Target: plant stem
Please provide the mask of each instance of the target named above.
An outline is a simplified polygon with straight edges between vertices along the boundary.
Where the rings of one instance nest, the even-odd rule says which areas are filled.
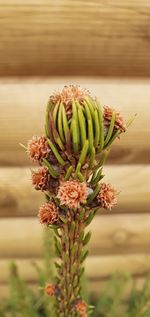
[[[57,316],[66,317],[75,317],[76,314],[73,308],[73,305],[77,299],[81,297],[81,275],[83,274],[81,260],[81,254],[83,245],[82,238],[84,235],[84,222],[80,218],[80,214],[79,210],[75,212],[71,210],[69,213],[69,221],[61,226],[61,236],[60,240],[61,248],[62,252],[60,257],[61,261],[60,269],[59,267],[58,272],[58,283],[59,293],[57,307]]]

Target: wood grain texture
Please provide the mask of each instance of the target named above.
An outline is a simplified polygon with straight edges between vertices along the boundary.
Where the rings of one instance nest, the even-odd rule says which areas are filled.
[[[31,174],[30,167],[26,167],[19,168],[15,167],[11,168],[1,167],[0,170],[0,217],[19,217],[36,216],[38,210],[40,206],[45,200],[44,194],[38,191],[38,192],[33,188],[31,180]],[[120,192],[118,200],[118,205],[113,209],[112,213],[139,213],[143,212],[148,213],[150,204],[149,186],[150,172],[150,165],[123,165],[121,166],[107,165],[104,167],[104,171],[105,177],[103,181],[112,183],[117,189]],[[106,213],[105,209],[104,211],[100,210],[104,215]]]
[[[0,80],[0,107],[1,111],[0,122],[0,165],[11,165],[20,166],[30,164],[23,150],[19,145],[19,142],[25,143],[34,135],[39,135],[43,133],[45,107],[49,96],[54,91],[61,88],[66,84],[74,83],[85,87],[91,91],[93,95],[98,97],[102,104],[107,104],[111,105],[117,109],[127,118],[137,113],[138,115],[135,120],[134,124],[130,128],[125,135],[122,135],[121,140],[117,140],[113,146],[110,154],[109,163],[120,163],[124,164],[129,163],[150,163],[150,147],[148,146],[150,137],[150,127],[149,123],[150,111],[149,103],[150,97],[150,80],[129,80],[113,79],[79,78],[36,78],[32,79],[14,79]]]
[[[133,255],[119,255],[97,256],[91,256],[86,260],[85,265],[85,273],[88,279],[95,281],[102,279],[108,278],[113,274],[122,274],[129,273],[136,277],[144,275],[149,272],[150,266],[150,254],[135,254]],[[33,259],[27,258],[29,259],[13,259],[17,265],[20,276],[25,280],[30,283],[37,282],[38,275],[36,270],[35,265],[42,269],[44,267],[42,259]],[[11,260],[7,259],[0,259],[0,284],[8,283],[9,279],[10,273],[9,267]]]
[[[150,76],[150,57],[149,53],[150,47],[149,34],[150,5],[149,0],[120,1],[118,0],[100,1],[96,0],[92,1],[88,0],[86,2],[82,0],[77,1],[61,0],[59,1],[45,0],[32,1],[0,0],[0,36],[1,40],[0,59],[0,75],[62,75],[66,74],[83,75],[97,75]]]
[[[90,228],[92,232],[92,236],[89,247],[91,255],[112,254],[123,254],[144,253],[149,252],[149,243],[150,221],[150,215],[143,214],[141,215],[117,215],[105,214],[107,215],[96,216],[91,225]],[[40,226],[36,218],[26,218],[16,219],[9,218],[0,220],[0,259],[9,258],[24,258],[31,257],[33,258],[42,256],[42,226]]]

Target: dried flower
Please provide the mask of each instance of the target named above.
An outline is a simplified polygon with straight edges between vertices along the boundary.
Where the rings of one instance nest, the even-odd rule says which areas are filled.
[[[120,129],[123,133],[124,132],[126,131],[126,126],[123,118],[120,113],[116,111],[110,107],[108,106],[104,106],[104,118],[105,122],[104,122],[107,127],[110,123],[112,116],[113,111],[115,111],[115,128],[116,130]]]
[[[97,196],[97,199],[99,203],[100,203],[102,207],[106,209],[110,209],[117,204],[117,193],[116,188],[115,190],[111,184],[107,184],[103,183],[102,182],[100,190]]]
[[[27,147],[27,151],[29,158],[33,161],[40,161],[44,158],[47,158],[50,152],[50,150],[48,146],[47,138],[42,136],[42,137],[35,136],[34,135],[32,139],[28,141]]]
[[[55,296],[56,292],[56,286],[54,284],[48,283],[50,284],[47,284],[44,290],[46,295],[51,296]]]
[[[44,204],[40,207],[39,211],[38,216],[40,220],[40,221],[42,224],[51,225],[55,223],[56,221],[57,223],[58,217],[58,208],[53,202],[49,202]]]
[[[74,100],[79,102],[82,103],[85,98],[89,95],[89,91],[85,89],[80,88],[80,86],[76,85],[70,85],[64,87],[61,92],[56,92],[54,95],[50,96],[50,100],[55,104],[58,102],[62,102],[64,104],[66,111],[66,113],[69,117],[72,113],[72,103]]]
[[[63,206],[63,204],[70,208],[75,208],[75,209],[80,207],[80,203],[85,203],[88,194],[88,190],[86,184],[84,183],[80,183],[80,182],[75,180],[71,180],[71,181],[62,182],[58,190],[58,192],[57,196],[60,200],[60,202]]]
[[[75,305],[75,309],[77,313],[79,313],[81,317],[86,317],[87,304],[82,300],[80,298]]]
[[[50,177],[48,170],[46,167],[41,167],[36,171],[32,172],[32,183],[34,186],[36,190],[41,190],[43,191],[47,189],[48,185],[48,184]]]

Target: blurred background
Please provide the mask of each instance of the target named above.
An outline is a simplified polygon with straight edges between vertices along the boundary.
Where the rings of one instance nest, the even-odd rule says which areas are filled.
[[[9,262],[13,258],[18,265],[21,276],[30,284],[36,284],[36,275],[30,261],[34,260],[40,263],[42,254],[42,229],[36,217],[38,209],[44,198],[40,193],[33,190],[30,179],[30,164],[24,151],[19,145],[19,141],[24,144],[34,135],[39,135],[43,133],[45,107],[50,94],[67,84],[78,84],[90,90],[93,96],[97,96],[102,104],[110,105],[118,109],[127,118],[137,113],[135,121],[126,134],[116,141],[112,149],[105,169],[106,179],[116,186],[120,193],[118,206],[110,213],[99,214],[91,225],[92,237],[90,244],[90,255],[86,263],[86,272],[91,291],[98,292],[102,284],[114,272],[130,272],[141,288],[145,274],[150,270],[150,130],[150,0],[144,0],[100,0],[80,0],[76,1],[62,0],[0,0],[0,298],[5,297],[8,291]]]

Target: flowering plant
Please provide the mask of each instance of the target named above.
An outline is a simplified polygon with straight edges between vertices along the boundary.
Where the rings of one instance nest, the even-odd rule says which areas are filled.
[[[91,236],[90,232],[85,231],[86,227],[90,224],[96,213],[101,208],[109,210],[117,204],[117,191],[112,185],[102,182],[103,176],[103,166],[109,152],[109,147],[120,134],[126,131],[127,125],[124,121],[120,113],[107,106],[101,107],[97,99],[93,99],[88,91],[72,85],[70,86],[65,86],[62,91],[50,96],[46,111],[45,136],[35,136],[28,142],[26,150],[29,157],[33,162],[38,162],[40,166],[37,171],[32,171],[32,183],[36,190],[40,190],[44,192],[46,199],[46,203],[41,206],[39,210],[38,216],[41,223],[54,230],[57,259],[55,263],[57,271],[56,279],[53,285],[49,280],[45,288],[45,295],[56,297],[56,316],[63,317],[73,317],[77,316],[86,317],[91,311],[91,307],[88,306],[82,297],[81,279],[84,272],[84,262],[88,254],[87,245]]]

